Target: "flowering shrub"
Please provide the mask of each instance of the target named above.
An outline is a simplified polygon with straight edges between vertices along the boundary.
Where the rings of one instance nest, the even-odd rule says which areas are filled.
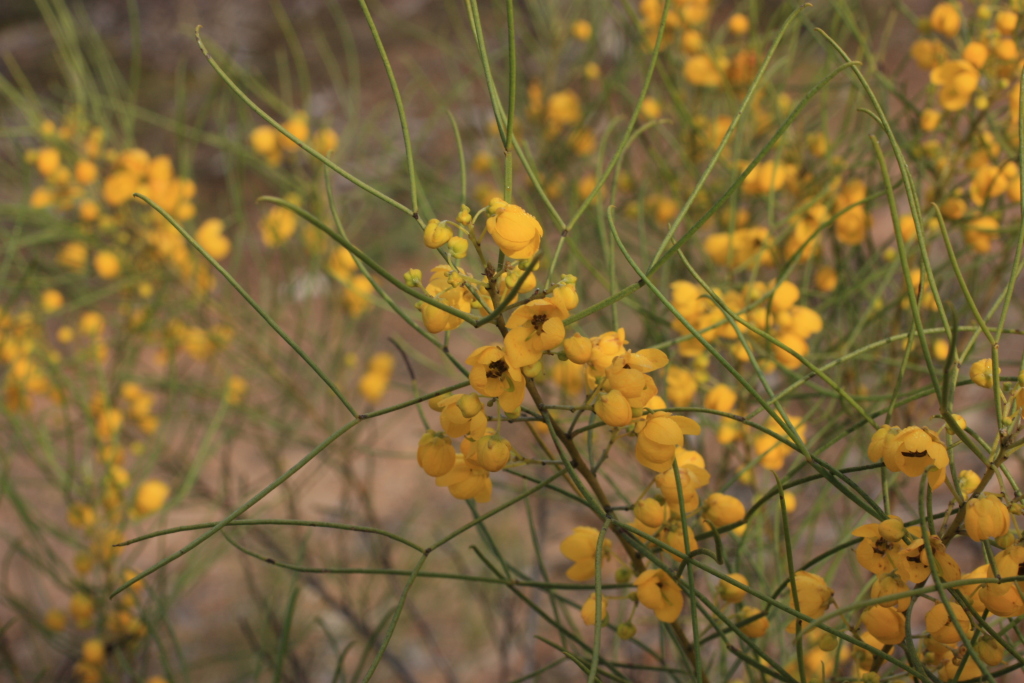
[[[129,277],[128,264],[157,263],[167,288],[202,305],[223,277],[328,387],[336,403],[324,438],[205,525],[164,529],[123,542],[129,546],[185,531],[200,531],[178,550],[128,576],[114,560],[129,520],[162,510],[173,488],[152,478],[133,487],[121,440],[159,430],[154,394],[122,373],[83,403],[101,475],[89,496],[70,497],[68,523],[92,542],[79,573],[101,563],[115,616],[82,643],[77,676],[100,681],[105,652],[146,633],[135,612],[137,591],[220,533],[243,553],[296,575],[357,574],[403,577],[380,598],[389,610],[361,635],[366,654],[353,670],[341,649],[335,670],[369,679],[404,646],[402,624],[422,583],[436,580],[510,591],[523,611],[543,622],[520,647],[525,679],[575,667],[586,680],[996,680],[1024,667],[1019,622],[1024,615],[1024,499],[1019,488],[1024,375],[1015,287],[1024,265],[1020,33],[1019,6],[940,2],[902,32],[913,40],[870,39],[846,3],[767,16],[752,2],[723,17],[708,0],[640,0],[619,15],[559,18],[545,41],[524,31],[517,3],[509,2],[501,24],[468,1],[469,33],[493,119],[476,131],[452,111],[454,158],[423,161],[387,51],[368,7],[360,1],[393,91],[407,179],[400,191],[385,191],[336,162],[340,134],[301,108],[276,121],[199,41],[213,69],[263,122],[244,133],[263,170],[289,177],[253,224],[262,253],[304,252],[305,271],[330,275],[349,329],[381,336],[353,386],[340,385],[220,264],[234,248],[223,223],[211,218],[193,229],[192,187],[164,157],[103,146],[103,136],[71,123],[41,127],[42,143],[24,155],[42,180],[27,200],[31,209],[69,215],[82,235],[53,249],[53,267],[100,281]],[[379,425],[408,437],[399,460],[388,460],[389,505],[416,506],[415,523],[399,528],[369,518],[342,522],[252,517],[266,498],[325,455],[331,444]],[[8,412],[32,410],[29,399],[63,405],[50,369],[60,366],[37,319],[65,308],[62,289],[49,288],[2,319]],[[286,525],[372,535],[401,547],[369,567],[305,548],[262,554],[232,541],[236,526]],[[173,318],[153,326],[178,345],[161,353],[164,367],[176,350],[203,362],[232,339],[231,327],[201,327]],[[138,341],[137,321],[160,321],[165,309],[144,304],[154,293],[134,281],[117,328]],[[107,372],[103,315],[90,311],[56,340],[86,337],[90,362]],[[359,239],[343,222],[363,202],[389,212]],[[75,592],[70,612],[82,628],[90,626],[96,597]],[[232,377],[221,409],[245,405],[246,379]],[[516,47],[531,40],[550,68],[532,68]],[[366,196],[337,199],[332,173]],[[415,478],[408,501],[393,493],[408,472]],[[604,41],[612,32],[625,43],[613,60]],[[541,504],[556,530],[534,518]],[[494,528],[518,513],[512,532]],[[472,531],[481,545],[459,546]],[[901,69],[881,68],[895,53]],[[388,336],[399,353],[380,350]]]

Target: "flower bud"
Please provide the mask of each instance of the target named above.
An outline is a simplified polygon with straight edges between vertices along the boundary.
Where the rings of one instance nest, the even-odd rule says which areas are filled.
[[[905,528],[903,522],[897,517],[891,516],[887,519],[879,524],[879,535],[885,540],[891,543],[894,543],[902,539],[905,533]]]
[[[965,496],[971,496],[980,484],[980,476],[975,472],[971,470],[961,470],[958,476],[958,481],[961,493]]]
[[[993,368],[991,359],[983,359],[971,365],[969,373],[971,381],[984,388],[992,388],[994,383],[993,372]]]
[[[436,249],[450,242],[453,236],[453,232],[447,225],[436,219],[431,219],[424,228],[423,235],[424,244],[429,248]]]
[[[624,584],[629,583],[632,577],[632,571],[627,567],[620,567],[615,573],[615,579],[616,583],[620,584]]]
[[[490,472],[497,472],[504,468],[510,459],[511,451],[511,445],[508,440],[496,435],[491,435],[478,440],[476,448],[476,458],[479,465]]]
[[[434,477],[440,477],[452,470],[456,460],[456,454],[450,438],[445,435],[428,430],[420,439],[417,452],[417,461],[427,474]]]
[[[742,521],[746,514],[745,507],[740,500],[730,495],[719,493],[712,493],[705,502],[703,518],[716,527],[727,526]]]
[[[422,270],[413,268],[405,272],[403,276],[406,285],[410,287],[418,287],[422,286]]]
[[[449,239],[447,243],[452,257],[458,259],[462,259],[467,256],[469,247],[469,242],[466,238],[459,236],[454,236]]]
[[[754,619],[739,628],[747,637],[756,638],[764,635],[767,631],[769,627],[769,623],[768,619],[760,609],[750,606],[745,606],[740,611],[737,621],[741,622]]]
[[[720,579],[718,587],[718,594],[725,602],[734,604],[740,602],[747,596],[747,592],[740,587]],[[749,582],[743,574],[739,573],[730,573],[729,577],[744,585],[749,586]]]
[[[631,622],[623,622],[617,627],[616,632],[617,636],[622,640],[630,640],[635,636],[637,629]]]
[[[634,514],[637,520],[648,527],[655,528],[659,527],[665,522],[667,510],[663,504],[651,498],[644,498],[637,503],[633,509]]]
[[[594,410],[608,426],[622,427],[631,423],[633,419],[633,410],[625,396],[619,390],[613,390],[602,395],[595,405]]]
[[[538,360],[532,364],[521,368],[521,370],[524,376],[530,378],[535,378],[539,376],[543,369],[542,361]]]
[[[825,632],[827,633],[823,633],[817,644],[820,649],[826,652],[832,652],[839,646],[839,639],[833,634]]]
[[[590,360],[593,350],[593,345],[590,339],[577,333],[572,337],[564,340],[563,347],[567,358],[573,362],[581,365],[586,363]]]

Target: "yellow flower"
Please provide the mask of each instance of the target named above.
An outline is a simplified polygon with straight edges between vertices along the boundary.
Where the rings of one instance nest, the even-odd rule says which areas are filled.
[[[197,229],[195,235],[196,240],[205,251],[213,258],[219,261],[227,257],[230,253],[232,246],[231,240],[224,235],[225,225],[222,219],[216,218],[208,218],[201,223]]]
[[[644,498],[634,505],[633,511],[636,519],[644,528],[642,530],[650,534],[655,530],[662,526],[668,519],[668,511],[665,505],[652,498]]]
[[[737,622],[750,621],[739,628],[741,631],[750,638],[755,638],[763,636],[767,631],[770,625],[767,616],[760,609],[750,606],[744,606],[740,610],[737,616]]]
[[[730,33],[737,36],[743,36],[749,33],[751,26],[751,22],[748,16],[742,13],[737,12],[729,16],[727,20],[727,27]]]
[[[305,142],[309,139],[310,131],[307,113],[303,111],[297,111],[282,124],[282,127],[300,141]],[[280,133],[277,133],[277,141],[279,146],[286,152],[294,152],[298,150],[299,146],[289,138]]]
[[[701,454],[680,447],[675,450],[675,459],[679,466],[683,500],[682,502],[685,513],[691,513],[699,507],[699,497],[696,489],[706,486],[710,480],[710,476],[705,467],[705,462]],[[676,482],[674,470],[669,469],[655,476],[655,482],[667,504],[677,512],[681,514],[680,509],[679,490]]]
[[[862,623],[869,632],[882,643],[888,645],[895,645],[900,643],[904,640],[906,633],[906,616],[894,608],[876,605],[865,610],[861,616]]]
[[[683,594],[681,589],[663,569],[648,569],[634,579],[633,583],[637,588],[637,598],[640,604],[653,610],[657,620],[667,623],[673,623],[678,619],[683,607]]]
[[[940,2],[933,8],[929,18],[929,25],[935,32],[950,38],[955,36],[959,33],[962,20],[961,16],[955,6],[950,2]]]
[[[88,248],[85,243],[77,241],[73,241],[65,244],[56,255],[56,262],[63,267],[69,270],[81,270],[85,269],[88,259]]]
[[[147,515],[156,512],[162,508],[170,494],[170,487],[162,481],[150,479],[141,483],[136,493],[134,504],[135,511],[140,515]]]
[[[975,541],[998,537],[1008,532],[1010,527],[1010,514],[1005,504],[995,494],[987,493],[979,497],[968,500],[965,521],[965,527],[969,537]]]
[[[961,493],[965,496],[969,496],[977,489],[980,484],[981,480],[980,476],[975,472],[971,470],[961,470],[958,476],[958,482]]]
[[[450,438],[443,434],[431,431],[427,431],[419,441],[417,452],[417,460],[419,465],[428,475],[436,477],[442,476],[451,471],[455,464],[456,454]]]
[[[564,319],[568,317],[568,311],[552,298],[530,301],[515,309],[507,321],[508,332],[504,340],[507,358],[510,364],[516,367],[524,367],[537,362],[544,352],[562,344],[565,336]]]
[[[276,205],[271,207],[258,223],[258,227],[262,243],[269,248],[276,248],[287,242],[294,234],[298,227],[298,216],[286,207]],[[284,198],[292,203],[297,203],[298,197],[287,196]]]
[[[931,575],[931,566],[929,561],[924,539],[918,538],[900,552],[896,557],[897,571],[901,579],[917,583],[921,583]],[[948,554],[944,545],[938,536],[931,536],[929,540],[939,575],[946,581],[955,581],[961,578],[961,570],[955,559]]]
[[[593,28],[590,22],[584,19],[577,19],[570,26],[570,33],[575,39],[581,42],[589,41],[593,34]],[[592,621],[588,623],[594,623]]]
[[[593,626],[597,621],[597,614],[596,593],[591,593],[581,608],[581,617],[585,624]],[[608,614],[608,598],[602,595],[602,601],[600,621],[603,623],[607,620]]]
[[[886,574],[896,569],[896,561],[899,554],[907,545],[899,538],[886,538],[882,536],[881,524],[866,524],[852,531],[852,535],[863,539],[855,550],[856,559],[861,566],[876,575]]]
[[[574,125],[582,119],[582,106],[580,97],[576,92],[570,89],[563,89],[548,96],[545,109],[545,121],[548,134],[553,135],[559,133],[563,128]]]
[[[821,291],[827,293],[831,293],[838,287],[839,281],[838,274],[834,268],[830,266],[824,265],[818,267],[813,275],[814,286]]]
[[[861,202],[867,198],[867,185],[863,180],[855,178],[847,181],[842,187],[836,199],[834,214],[837,214],[834,223],[834,229],[837,241],[845,245],[856,246],[864,241],[870,222],[870,218],[865,207]]]
[[[738,498],[717,492],[708,496],[704,504],[703,519],[714,527],[723,527],[737,523],[743,520],[746,514],[745,506]]]
[[[897,575],[890,574],[877,577],[871,588],[871,598],[876,599],[908,591],[907,583]],[[879,604],[885,607],[892,607],[901,612],[905,612],[910,607],[910,597],[906,597],[898,599],[891,600]]]
[[[968,638],[973,634],[973,626],[965,610],[954,601],[950,601],[951,612],[948,612],[942,603],[936,603],[925,616],[925,626],[932,638],[940,643],[949,644],[959,642],[961,638],[953,622],[954,618]]]
[[[705,54],[694,54],[685,60],[683,71],[683,78],[696,87],[716,88],[721,87],[723,80],[723,76],[715,61],[709,56]]]
[[[109,250],[101,249],[94,254],[92,261],[93,267],[96,273],[101,279],[109,280],[114,278],[121,274],[121,264],[119,259],[116,254]]]
[[[488,471],[479,466],[476,462],[466,459],[462,453],[457,453],[451,469],[446,473],[436,478],[435,482],[437,486],[447,487],[452,496],[461,500],[473,499],[481,503],[489,502],[492,494],[492,483]]]
[[[702,429],[693,419],[658,411],[647,415],[645,420],[637,424],[636,431],[638,437],[636,449],[636,456],[641,465],[658,472],[664,472],[671,469],[677,446],[681,446],[685,435],[698,435]]]
[[[965,108],[970,102],[973,95],[979,84],[980,74],[977,68],[970,62],[964,59],[948,60],[932,69],[929,76],[931,84],[940,87],[939,96],[940,105],[947,111],[959,111]]]
[[[491,204],[495,206],[492,216],[487,219],[486,229],[504,254],[510,258],[519,259],[528,259],[533,257],[540,248],[543,229],[537,219],[518,206],[497,200]]]
[[[278,132],[271,126],[266,124],[255,127],[249,134],[249,139],[250,145],[257,154],[266,157],[272,157],[278,150],[277,142]]]
[[[453,231],[447,224],[436,219],[430,219],[423,230],[423,239],[425,246],[432,249],[436,249],[447,244],[453,236]]]
[[[96,637],[87,639],[82,643],[81,650],[81,660],[87,663],[99,666],[105,662],[106,658],[106,646],[102,639]]]
[[[138,177],[127,170],[119,170],[113,172],[104,179],[101,191],[101,196],[105,203],[113,207],[118,207],[126,203],[137,189]]]
[[[586,581],[595,577],[596,557],[598,549],[599,530],[593,527],[581,526],[575,528],[572,534],[562,541],[559,548],[563,555],[574,563],[566,572],[567,579],[574,581]],[[610,539],[605,538],[603,544],[603,559],[610,557],[612,544]]]
[[[322,155],[327,156],[331,154],[337,147],[339,143],[339,136],[336,131],[328,127],[318,129],[313,135],[312,142],[313,148]]]
[[[745,590],[733,584],[720,580],[718,586],[718,594],[726,603],[740,603],[748,594]],[[745,586],[749,586],[749,581],[742,573],[730,573],[728,576],[738,582]]]
[[[52,313],[62,308],[65,302],[63,294],[58,289],[48,288],[41,293],[40,298],[40,306],[45,313]]]
[[[502,410],[511,414],[521,406],[525,390],[525,378],[520,369],[509,363],[504,350],[501,346],[493,345],[477,348],[465,361],[471,366],[469,377],[470,384],[477,392],[487,397],[498,398]]]
[[[726,384],[718,384],[705,395],[704,403],[704,407],[710,409],[722,412],[731,412],[735,406],[738,399],[736,391]]]
[[[609,331],[591,339],[592,345],[590,364],[595,370],[602,371],[608,368],[616,357],[622,354],[629,342],[625,339],[625,328],[620,328],[616,331]]]
[[[833,597],[833,592],[821,576],[805,571],[799,571],[795,573],[796,595],[796,602],[791,595],[790,604],[811,619],[816,619],[824,614]],[[788,633],[795,633],[798,620],[794,620],[787,628]],[[798,600],[799,606],[795,605]]]
[[[1012,583],[984,584],[977,593],[979,599],[987,609],[998,616],[1007,617],[1018,617],[1024,615],[1024,581],[1019,580]],[[983,565],[985,578],[993,578],[997,575],[1001,577],[1021,576],[1020,568],[1024,563],[1024,547],[1017,545],[1011,545],[994,557],[995,572],[989,564]]]
[[[972,382],[981,387],[986,388],[992,388],[994,383],[992,359],[986,358],[973,363],[970,368],[970,378]]]
[[[593,342],[588,338],[583,337],[578,332],[572,337],[563,341],[563,347],[568,359],[573,362],[579,364],[584,364],[589,361],[593,350]]]
[[[248,390],[248,382],[242,377],[238,375],[232,375],[228,377],[225,389],[224,399],[227,405],[236,406],[240,404]]]
[[[617,427],[623,427],[629,425],[634,419],[632,408],[627,398],[619,390],[613,390],[602,394],[594,406],[594,410],[606,425]]]
[[[510,458],[512,450],[511,444],[508,440],[496,435],[488,435],[476,442],[475,455],[476,463],[490,472],[497,472],[504,468]]]

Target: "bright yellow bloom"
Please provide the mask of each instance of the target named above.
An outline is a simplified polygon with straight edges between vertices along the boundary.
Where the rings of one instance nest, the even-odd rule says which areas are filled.
[[[581,617],[585,624],[593,626],[598,620],[597,614],[596,593],[591,593],[581,608]],[[600,621],[603,623],[607,620],[608,614],[608,598],[602,595],[602,600]]]
[[[232,375],[228,377],[225,389],[224,399],[228,406],[236,406],[240,404],[248,390],[248,382],[242,377],[238,375]]]
[[[518,206],[497,200],[491,204],[495,206],[492,216],[487,219],[486,229],[504,254],[510,258],[519,259],[528,259],[533,257],[540,248],[543,229],[537,219]]]
[[[166,502],[171,492],[170,486],[163,482],[158,480],[146,480],[140,484],[135,496],[134,507],[135,511],[140,515],[147,515],[156,512],[162,508]]]
[[[738,498],[717,492],[708,496],[704,504],[703,518],[706,522],[715,527],[722,527],[731,525],[742,521],[746,514],[745,506]]]
[[[582,119],[582,106],[580,97],[576,92],[570,89],[563,89],[548,96],[545,109],[545,121],[548,134],[554,135],[560,132],[563,128],[575,125]]]
[[[583,337],[579,333],[575,333],[571,338],[564,340],[563,345],[564,350],[569,360],[578,364],[584,364],[589,361],[593,350],[593,342],[588,338]]]
[[[904,640],[906,633],[906,616],[894,608],[876,605],[865,610],[861,616],[862,623],[869,632],[882,643],[888,645],[895,645],[900,643]]]
[[[675,459],[679,466],[683,498],[682,503],[684,512],[689,513],[697,509],[700,503],[697,489],[706,486],[710,481],[710,475],[707,471],[703,457],[695,451],[690,451],[680,447],[675,450]],[[655,482],[667,504],[678,513],[680,513],[679,491],[675,477],[674,470],[669,469],[655,476]]]
[[[72,270],[84,270],[88,261],[88,248],[85,243],[77,241],[73,241],[65,244],[56,255],[56,262],[63,267]]]
[[[298,216],[288,208],[276,205],[271,207],[258,223],[258,227],[262,243],[269,248],[277,248],[287,242],[294,234],[298,227]],[[285,199],[293,203],[297,203],[297,197],[286,196]]]
[[[897,558],[906,545],[899,537],[892,539],[890,534],[886,534],[887,538],[882,535],[882,525],[877,523],[864,525],[854,530],[852,535],[863,539],[855,550],[856,559],[861,566],[876,575],[882,575],[893,571],[896,567]]]
[[[508,362],[515,367],[524,367],[537,362],[545,351],[552,349],[561,344],[565,337],[564,319],[568,317],[568,311],[552,298],[530,301],[515,309],[507,321],[508,332],[505,337],[504,342]]]
[[[593,34],[593,28],[590,22],[584,19],[579,19],[572,22],[570,26],[570,33],[575,39],[581,42],[585,42],[589,41]]]
[[[664,472],[671,469],[677,446],[682,446],[685,435],[698,435],[701,430],[699,425],[689,418],[664,412],[656,412],[647,415],[645,419],[637,424],[636,431],[638,437],[636,449],[636,456],[641,465],[658,472]]]
[[[929,18],[929,23],[931,27],[935,32],[950,38],[955,36],[959,33],[962,21],[960,14],[953,3],[949,2],[940,2],[933,8]]]
[[[920,583],[927,579],[931,574],[931,566],[929,561],[924,539],[918,538],[897,554],[896,561],[898,575],[905,581]],[[933,556],[937,565],[937,572],[946,581],[955,581],[961,578],[961,570],[955,559],[946,552],[945,546],[938,536],[932,536],[929,540]]]
[[[471,366],[469,377],[470,384],[477,392],[487,397],[498,398],[501,408],[506,412],[513,413],[521,406],[525,390],[525,378],[520,369],[509,363],[504,349],[499,345],[481,347],[471,353],[466,362]]]
[[[318,129],[313,135],[312,140],[312,146],[316,151],[325,156],[329,156],[337,147],[339,143],[339,136],[336,131],[328,127]]]
[[[816,619],[824,614],[832,600],[833,592],[821,576],[805,571],[798,571],[795,575],[796,590],[795,601],[791,595],[790,604],[804,614],[812,619]],[[788,633],[795,633],[798,620],[794,620],[787,628]],[[799,606],[795,603],[799,601]]]
[[[742,622],[752,620],[739,628],[748,637],[755,638],[763,636],[767,631],[770,624],[768,619],[762,610],[751,606],[745,606],[741,608],[737,618],[737,622]]]
[[[623,427],[633,422],[634,418],[631,405],[626,397],[619,390],[613,390],[601,394],[593,409],[606,425],[617,427]]]
[[[40,298],[40,308],[46,313],[52,313],[58,310],[64,306],[65,300],[63,295],[58,289],[48,288],[41,293]]]
[[[959,642],[961,638],[957,629],[953,622],[954,618],[958,622],[961,629],[969,638],[973,633],[974,629],[970,619],[964,609],[957,603],[950,601],[951,612],[947,611],[945,606],[940,602],[935,604],[926,615],[925,620],[926,629],[933,639],[941,643],[950,644]]]
[[[965,59],[948,60],[930,71],[929,79],[932,85],[939,86],[939,103],[947,111],[959,111],[965,108],[970,102],[973,95],[979,84],[980,74],[977,68],[970,62]]]
[[[455,464],[456,454],[450,438],[440,433],[429,431],[423,435],[419,441],[417,452],[417,461],[420,466],[428,475],[436,477],[442,476],[451,471]]]
[[[871,588],[871,598],[876,599],[908,591],[907,583],[897,575],[890,574],[877,577]],[[899,598],[887,602],[879,603],[885,607],[892,607],[901,612],[905,612],[910,607],[910,597]]]
[[[250,145],[257,154],[266,157],[273,157],[279,150],[277,144],[278,133],[272,126],[264,124],[256,127],[250,132],[249,137]]]
[[[489,435],[477,440],[475,448],[475,461],[482,467],[490,472],[496,472],[502,470],[510,459],[512,450],[511,444],[508,440],[496,435]]]
[[[648,569],[634,579],[633,583],[637,588],[637,596],[639,603],[653,610],[657,620],[667,623],[672,623],[676,621],[681,613],[683,606],[683,594],[681,589],[663,569]]]
[[[1007,617],[1018,617],[1024,615],[1024,581],[1019,580],[1011,583],[989,584],[984,584],[977,593],[980,600],[987,609],[998,616]],[[1020,568],[1024,563],[1024,547],[1017,545],[1011,545],[994,557],[995,570],[988,564],[983,565],[985,578],[993,578],[997,575],[1001,577],[1021,576]]]
[[[969,537],[975,541],[979,541],[990,538],[996,538],[1008,532],[1010,528],[1010,516],[1008,508],[995,494],[987,493],[967,501],[967,510],[964,524]]]
[[[949,463],[949,454],[934,432],[920,427],[909,427],[901,430],[884,424],[873,436],[868,449],[868,457],[874,462],[882,460],[890,471],[899,471],[911,477],[920,476],[931,467],[937,468],[928,473],[929,482],[933,490],[939,487],[945,479],[945,469]]]
[[[106,658],[106,646],[102,639],[96,637],[87,639],[82,643],[81,650],[81,660],[87,663],[99,666],[105,662]]]
[[[598,550],[599,530],[593,527],[581,526],[575,528],[572,534],[562,541],[559,548],[563,555],[574,563],[566,572],[567,578],[572,581],[586,581],[595,577],[596,558]],[[610,557],[612,544],[610,539],[605,538],[603,544],[603,559]]]
[[[973,363],[970,368],[970,379],[977,385],[984,388],[992,388],[994,383],[992,359],[986,358]]]
[[[232,247],[231,240],[224,235],[225,225],[222,219],[216,218],[208,218],[201,223],[195,232],[195,239],[204,250],[215,260],[222,260],[229,255]]]
[[[488,472],[474,461],[466,459],[462,453],[457,453],[451,469],[446,473],[436,478],[435,482],[437,486],[447,487],[452,496],[461,500],[473,499],[483,504],[490,501],[493,485]]]
[[[733,584],[720,579],[717,591],[720,597],[727,603],[740,603],[748,594],[745,590]],[[749,586],[749,581],[742,573],[730,573],[729,577],[745,586]]]

